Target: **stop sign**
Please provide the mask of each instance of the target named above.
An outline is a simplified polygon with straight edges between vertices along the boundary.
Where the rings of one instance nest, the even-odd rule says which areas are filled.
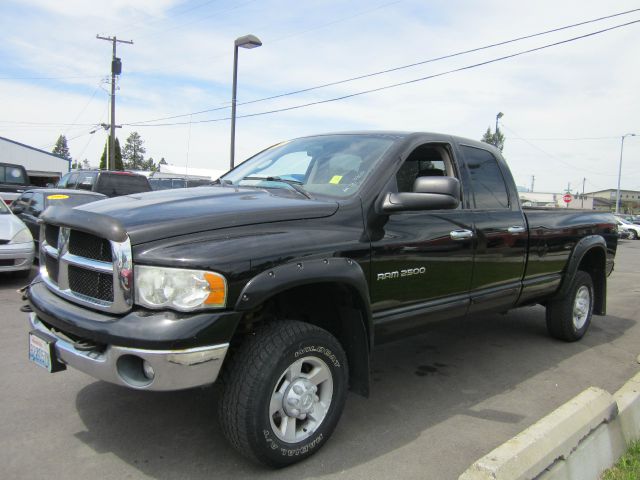
[[[568,204],[569,203],[571,202],[573,198],[571,194],[568,193],[563,196],[563,201]]]

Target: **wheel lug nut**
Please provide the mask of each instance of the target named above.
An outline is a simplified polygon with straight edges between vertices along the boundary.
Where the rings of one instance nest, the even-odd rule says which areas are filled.
[[[296,394],[301,395],[303,392],[303,388],[299,385],[295,385],[293,388],[293,390]]]
[[[292,416],[296,417],[300,415],[300,411],[297,409],[295,408],[291,410],[291,412]]]
[[[314,395],[314,400],[315,402],[319,402],[319,397],[316,395]]]
[[[288,404],[291,406],[296,406],[299,402],[300,401],[296,398],[289,398],[288,400]]]
[[[311,387],[311,392],[315,394],[317,391],[317,385],[316,387],[315,385]]]
[[[303,413],[301,414],[297,417],[301,420],[307,419],[305,418],[307,417],[306,413]]]

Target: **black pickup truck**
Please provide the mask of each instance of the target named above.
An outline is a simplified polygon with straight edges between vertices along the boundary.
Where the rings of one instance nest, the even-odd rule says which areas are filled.
[[[175,390],[221,382],[219,415],[222,432],[241,453],[271,466],[285,466],[315,453],[328,439],[340,418],[348,390],[367,396],[370,388],[369,363],[375,343],[414,334],[431,322],[535,304],[546,305],[546,322],[551,336],[566,341],[578,341],[587,331],[593,314],[605,315],[607,277],[612,271],[617,242],[616,222],[610,214],[570,210],[522,210],[511,174],[499,151],[487,144],[446,135],[424,133],[360,132],[306,137],[278,144],[247,160],[211,186],[137,194],[95,202],[72,209],[51,207],[44,212],[40,236],[40,274],[26,291],[31,310],[29,359],[52,372],[71,366],[99,379],[140,390]]]

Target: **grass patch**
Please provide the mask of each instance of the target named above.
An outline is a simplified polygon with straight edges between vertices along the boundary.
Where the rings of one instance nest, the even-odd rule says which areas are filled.
[[[633,442],[627,451],[613,467],[603,473],[601,477],[602,480],[636,480],[640,479],[640,441]]]

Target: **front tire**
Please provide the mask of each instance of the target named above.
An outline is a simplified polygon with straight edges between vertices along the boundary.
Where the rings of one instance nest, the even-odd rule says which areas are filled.
[[[569,342],[580,340],[585,334],[589,327],[593,313],[594,297],[593,281],[591,276],[586,272],[580,270],[576,272],[572,285],[566,295],[562,298],[549,303],[546,308],[546,320],[548,332],[552,337]]]
[[[242,454],[270,466],[281,467],[295,463],[315,453],[330,437],[341,415],[345,403],[348,384],[348,367],[345,353],[336,338],[321,328],[300,321],[272,321],[263,326],[252,336],[246,339],[227,365],[222,380],[223,390],[219,408],[219,417],[223,432],[232,445]]]
[[[629,239],[632,240],[637,240],[638,238],[638,233],[634,230],[629,230]]]

